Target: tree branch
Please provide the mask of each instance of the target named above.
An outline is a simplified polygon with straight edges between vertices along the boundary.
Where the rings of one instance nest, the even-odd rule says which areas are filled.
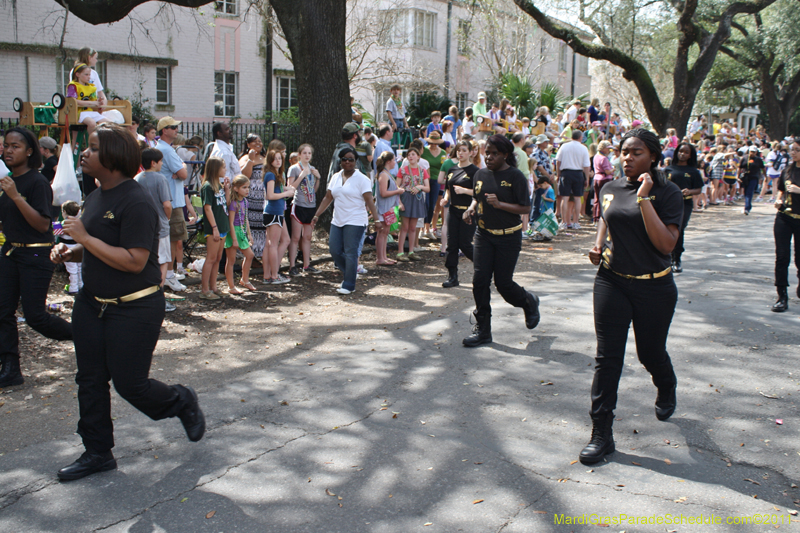
[[[623,77],[631,81],[636,85],[642,100],[647,108],[648,115],[658,130],[666,119],[667,111],[662,104],[651,78],[645,67],[638,61],[629,55],[609,46],[588,43],[581,39],[576,32],[563,26],[537,8],[531,0],[514,0],[515,4],[526,13],[531,16],[544,31],[551,36],[564,42],[577,53],[585,57],[607,61],[623,69]]]
[[[57,3],[68,8],[74,15],[88,23],[95,25],[119,21],[127,15],[135,8],[152,0],[53,0]],[[169,0],[168,3],[183,7],[197,8],[203,5],[211,3],[209,0]]]

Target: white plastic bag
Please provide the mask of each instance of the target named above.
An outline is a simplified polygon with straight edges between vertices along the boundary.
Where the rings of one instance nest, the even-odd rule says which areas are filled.
[[[112,122],[118,124],[125,124],[125,119],[121,112],[115,109],[111,109],[102,113],[103,117]]]
[[[81,191],[76,175],[71,145],[65,142],[62,147],[56,172],[52,185],[53,193],[53,206],[61,206],[64,202],[72,200],[81,203]]]

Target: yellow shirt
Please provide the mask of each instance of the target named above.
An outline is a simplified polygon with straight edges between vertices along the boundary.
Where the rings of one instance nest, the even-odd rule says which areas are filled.
[[[86,85],[81,84],[72,80],[68,85],[74,87],[77,95],[76,98],[82,101],[97,101],[97,90],[95,85],[90,83]],[[79,112],[94,110],[86,107],[79,108]]]

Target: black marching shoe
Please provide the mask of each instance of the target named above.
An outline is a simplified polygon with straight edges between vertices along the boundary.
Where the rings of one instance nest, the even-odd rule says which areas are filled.
[[[787,287],[778,287],[777,289],[778,299],[772,307],[772,312],[785,312],[788,308],[788,292]],[[798,288],[798,293],[800,293],[800,285]]]
[[[21,385],[25,382],[20,370],[19,360],[19,356],[5,355],[2,360],[2,368],[0,371],[0,388],[3,388],[17,385]]]
[[[665,421],[671,417],[675,410],[676,406],[676,386],[674,386],[669,389],[659,389],[655,403],[655,413],[658,420]]]
[[[70,481],[77,480],[95,473],[117,469],[117,463],[111,451],[103,453],[95,453],[87,450],[73,463],[59,470],[57,474],[60,481]]]
[[[593,427],[590,441],[580,453],[579,458],[581,463],[586,464],[592,464],[597,463],[603,460],[605,456],[615,452],[615,444],[613,438],[612,428],[614,415],[611,412],[594,415],[592,415]]]
[[[538,324],[540,320],[539,305],[539,297],[528,291],[526,293],[526,304],[524,309],[526,327],[529,329],[534,329]]]
[[[492,343],[491,326],[491,317],[490,313],[480,314],[473,312],[476,322],[476,323],[473,327],[473,333],[462,341],[463,345],[467,347],[475,347],[484,344]]]
[[[188,437],[190,441],[195,442],[201,440],[205,432],[206,424],[204,414],[200,408],[196,392],[191,387],[176,385],[185,391],[181,395],[185,403],[177,415],[181,421]]]
[[[673,262],[672,267],[673,272],[676,273],[680,273],[683,271],[682,266],[681,260],[680,258],[676,258]]]
[[[457,267],[449,270],[449,276],[447,280],[441,284],[443,288],[450,288],[459,286],[458,273]]]

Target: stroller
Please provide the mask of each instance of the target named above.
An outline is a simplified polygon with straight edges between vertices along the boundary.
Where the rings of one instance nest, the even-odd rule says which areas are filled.
[[[196,191],[189,191],[190,200],[198,216],[197,220],[191,224],[187,223],[187,230],[188,236],[183,245],[184,264],[189,264],[202,254],[199,248],[204,248],[206,243],[206,239],[203,233],[202,223],[204,218],[202,206],[202,200]]]

